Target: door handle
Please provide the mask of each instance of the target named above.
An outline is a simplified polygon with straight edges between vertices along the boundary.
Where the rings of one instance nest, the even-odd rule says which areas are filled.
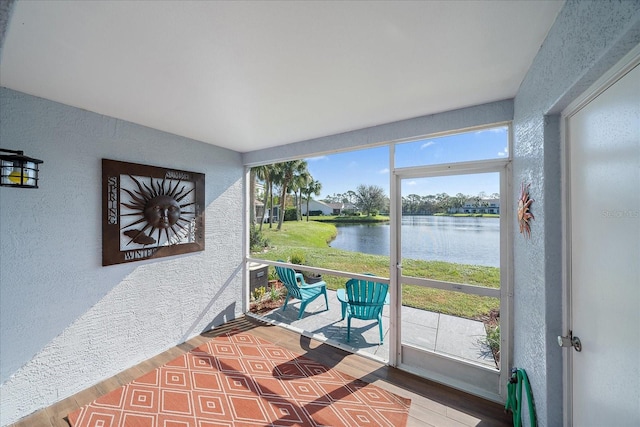
[[[558,344],[561,347],[573,347],[577,352],[581,352],[582,348],[581,342],[578,336],[573,336],[571,330],[568,336],[557,336]]]

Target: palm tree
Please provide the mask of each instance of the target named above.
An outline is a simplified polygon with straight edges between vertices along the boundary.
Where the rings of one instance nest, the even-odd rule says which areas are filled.
[[[312,178],[308,170],[305,170],[295,175],[292,181],[290,186],[295,195],[296,219],[301,219],[302,215],[301,213],[302,199],[302,192]]]
[[[250,199],[249,203],[250,207],[250,223],[253,227],[255,223],[256,212],[255,205],[255,201],[256,193],[255,195],[256,183],[256,168],[250,168],[250,175],[249,181],[250,189],[249,188],[250,195]]]
[[[347,198],[349,203],[354,205],[357,199],[357,195],[353,190],[349,190],[345,195]]]
[[[307,172],[307,162],[302,160],[295,160],[278,164],[279,173],[281,189],[280,212],[277,230],[281,230],[285,212],[286,197],[289,187],[297,175]]]
[[[283,173],[282,163],[279,163],[270,165],[270,205],[269,228],[273,228],[273,218],[274,196],[274,191],[273,187],[282,185],[284,171]]]
[[[302,189],[302,193],[306,196],[306,217],[307,223],[309,220],[309,206],[310,196],[313,194],[319,196],[321,192],[322,186],[321,182],[314,180],[311,176],[311,178],[307,184],[307,186]]]
[[[274,185],[278,186],[279,180],[279,173],[278,164],[273,164],[271,165],[265,165],[252,168],[253,172],[255,169],[255,178],[263,182],[264,184],[264,194],[263,203],[264,207],[260,221],[260,230],[262,230],[262,226],[264,222],[264,217],[268,214],[270,229],[272,226],[273,221],[274,191]]]
[[[268,203],[269,197],[271,189],[271,176],[270,165],[265,165],[261,166],[258,166],[251,169],[254,177],[264,183],[264,191],[263,208],[259,223],[259,229],[261,232],[263,224],[266,211],[267,213]],[[252,195],[254,194],[252,190]],[[255,202],[251,202],[252,204]]]

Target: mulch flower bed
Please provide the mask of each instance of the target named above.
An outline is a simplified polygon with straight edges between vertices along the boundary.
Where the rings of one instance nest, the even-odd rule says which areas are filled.
[[[269,281],[269,288],[266,289],[263,295],[262,294],[258,300],[252,300],[250,304],[250,312],[257,314],[264,314],[282,306],[285,300],[286,290],[281,282],[276,280]],[[275,289],[276,298],[273,298],[272,289]]]

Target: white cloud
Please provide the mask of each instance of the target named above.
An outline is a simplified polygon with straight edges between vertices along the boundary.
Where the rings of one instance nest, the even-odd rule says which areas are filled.
[[[475,134],[480,134],[486,132],[498,133],[502,133],[507,131],[507,127],[505,126],[501,127],[498,127],[486,129],[483,129],[475,132]]]
[[[413,186],[417,185],[417,182],[415,181],[410,181],[406,183],[406,185]]]
[[[328,156],[324,155],[323,156],[308,158],[305,159],[306,161],[311,162],[319,161],[324,160],[328,160]]]
[[[389,173],[389,169],[387,168],[383,168],[385,169],[382,169],[377,173],[382,174],[387,174]]]
[[[423,149],[436,144],[436,142],[434,141],[427,141],[421,145],[420,149]]]
[[[508,156],[508,147],[506,147],[501,151],[496,154],[500,157],[504,157]]]

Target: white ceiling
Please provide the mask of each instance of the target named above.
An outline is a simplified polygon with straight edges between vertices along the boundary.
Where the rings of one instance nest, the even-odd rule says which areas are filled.
[[[23,92],[238,151],[245,152],[513,97],[560,9],[563,1],[364,1],[344,2],[242,1],[17,1],[5,37],[0,66],[0,85]]]

